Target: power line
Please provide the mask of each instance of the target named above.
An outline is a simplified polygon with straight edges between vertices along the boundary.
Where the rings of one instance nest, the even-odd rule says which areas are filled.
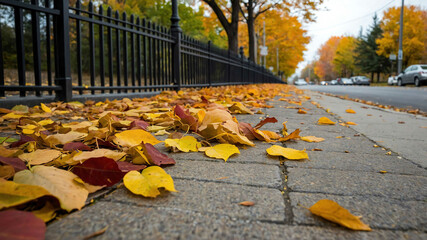
[[[331,26],[324,28],[319,29],[309,30],[310,32],[319,31],[327,30],[333,28],[350,23],[364,18],[370,16],[375,13],[383,9],[395,1],[393,0],[392,0],[380,8],[370,13],[360,17],[353,19]]]

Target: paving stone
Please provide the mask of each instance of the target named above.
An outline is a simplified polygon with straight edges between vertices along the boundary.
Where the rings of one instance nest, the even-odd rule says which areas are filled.
[[[401,157],[394,155],[377,154],[349,153],[330,152],[320,151],[307,151],[311,160],[301,161],[285,161],[285,166],[290,167],[321,169],[331,169],[353,171],[366,171],[373,172],[386,171],[389,173],[393,173],[413,175],[427,176],[427,170],[421,168],[409,161]]]
[[[206,182],[178,179],[174,178],[175,188],[179,191],[175,193],[165,194],[153,199],[135,195],[123,187],[105,197],[103,200],[117,202],[126,202],[134,205],[150,207],[160,207],[213,214],[219,214],[244,219],[248,219],[270,221],[285,221],[285,206],[283,196],[278,189],[255,187],[232,184]],[[250,207],[238,205],[243,201],[251,201],[256,204]]]
[[[427,197],[427,178],[422,176],[414,176],[391,174],[372,173],[364,172],[315,169],[288,168],[288,186],[291,191],[299,192],[320,193],[326,193],[344,195],[365,195],[374,196],[404,200],[425,200]]]
[[[74,213],[64,219],[54,222],[47,227],[46,239],[80,239],[101,229],[108,226],[106,232],[95,239],[99,239],[182,239],[289,239],[411,239],[416,240],[426,239],[427,233],[413,231],[394,231],[376,230],[371,232],[353,231],[347,230],[341,227],[325,228],[310,226],[294,226],[277,223],[268,223],[232,218],[227,216],[184,211],[173,209],[134,206],[127,203],[101,202]]]
[[[319,194],[297,193],[290,193],[290,197],[294,216],[293,220],[298,224],[324,226],[333,226],[334,224],[310,213],[310,211],[303,207],[310,207],[321,199],[329,199],[334,201],[351,212],[354,216],[363,216],[362,221],[367,224],[372,228],[389,229],[427,231],[427,215],[418,213],[427,212],[427,205],[422,201],[401,201],[389,198],[368,197],[354,196],[343,196]]]

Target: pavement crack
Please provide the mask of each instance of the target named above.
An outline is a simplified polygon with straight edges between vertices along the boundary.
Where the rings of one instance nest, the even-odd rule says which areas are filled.
[[[196,181],[200,182],[213,183],[227,184],[232,185],[245,186],[261,188],[277,189],[277,186],[271,186],[260,184],[243,184],[236,182],[229,182],[217,180],[202,179],[191,177],[185,178],[187,177],[181,177],[173,176],[172,175],[173,179],[184,180]]]
[[[390,196],[386,196],[378,194],[355,194],[335,193],[331,192],[313,191],[293,190],[291,191],[294,193],[302,193],[315,194],[330,195],[348,197],[374,197],[390,199],[401,201],[410,201],[423,202],[424,204],[425,200],[423,199],[424,200],[413,198],[398,198]]]
[[[294,220],[294,213],[293,215],[291,200],[289,194],[290,194],[290,190],[287,183],[288,183],[288,173],[286,165],[284,163],[284,159],[281,157],[280,171],[282,180],[282,185],[280,191],[282,192],[285,206],[285,224],[292,224]]]

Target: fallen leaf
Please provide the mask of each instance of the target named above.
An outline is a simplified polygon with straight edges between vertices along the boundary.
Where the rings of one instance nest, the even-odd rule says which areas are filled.
[[[50,146],[63,145],[67,143],[77,141],[83,139],[88,134],[74,131],[71,131],[65,134],[58,134],[50,135],[45,138],[45,142],[47,142]]]
[[[66,210],[69,212],[74,209],[81,209],[85,204],[88,195],[88,191],[83,187],[75,182],[74,180],[77,176],[71,172],[59,169],[54,167],[49,167],[40,165],[32,167],[32,171],[28,170],[24,170],[19,172],[15,174],[14,178],[14,182],[25,184],[36,185],[44,188],[52,195],[58,198],[62,209]]]
[[[12,207],[20,205],[39,198],[45,196],[51,195],[47,190],[42,187],[33,185],[22,184],[11,181],[0,181],[0,209]]]
[[[198,121],[195,117],[191,115],[188,109],[185,111],[183,107],[179,105],[176,105],[174,109],[174,113],[180,118],[183,123],[188,125],[192,131],[196,131],[198,127]]]
[[[266,148],[267,153],[272,156],[282,156],[290,160],[294,160],[309,159],[307,154],[305,150],[298,150],[290,148],[286,148],[276,145],[274,145],[267,149]]]
[[[81,178],[85,182],[97,186],[111,186],[123,179],[124,173],[119,168],[115,160],[110,158],[104,157],[100,157],[96,158],[91,158],[84,161],[84,162],[73,167],[72,172]]]
[[[299,109],[297,113],[300,114],[306,114],[307,112],[302,109]]]
[[[322,117],[320,118],[319,119],[317,123],[319,125],[333,125],[336,123],[332,121],[328,118],[326,117]]]
[[[20,140],[19,140],[15,142],[11,143],[9,147],[11,148],[15,148],[20,146],[28,142],[33,142],[36,140],[32,138],[32,137],[24,135],[20,135]]]
[[[138,165],[127,162],[117,161],[119,162],[116,162],[119,168],[122,172],[126,173],[133,170],[138,171],[145,169],[148,166],[146,165]]]
[[[57,208],[53,206],[53,204],[48,201],[47,201],[43,207],[42,209],[32,211],[33,214],[38,218],[44,221],[44,222],[48,222],[56,217],[56,211],[58,210]]]
[[[41,108],[44,112],[48,113],[51,113],[52,111],[50,108],[45,105],[46,104],[41,103],[40,106],[41,104]]]
[[[254,113],[240,102],[235,102],[230,108],[229,106],[229,110],[234,113],[246,114],[250,114],[253,115]]]
[[[372,229],[367,225],[360,220],[360,218],[353,215],[346,209],[341,207],[339,204],[331,200],[326,199],[322,199],[309,208],[310,212],[316,215],[336,223],[353,230],[371,231]]]
[[[159,188],[163,188],[168,191],[172,192],[176,192],[173,181],[172,177],[168,174],[161,168],[157,166],[150,166],[145,169],[140,173],[136,171],[130,171],[124,176],[123,180],[125,187],[133,193],[139,195],[146,197],[150,197],[154,198],[161,194],[160,193]]]
[[[222,159],[225,161],[227,161],[229,157],[233,155],[234,154],[240,154],[240,152],[238,148],[234,145],[230,144],[219,144],[212,147],[210,147],[205,150],[205,154],[209,157],[220,159]]]
[[[59,157],[62,153],[60,151],[52,149],[38,149],[33,152],[29,153],[25,153],[18,156],[21,160],[28,162],[31,165],[39,165],[47,163],[52,161]]]
[[[129,127],[131,129],[140,129],[147,130],[147,128],[149,125],[148,123],[142,120],[136,120],[132,122],[131,123]]]
[[[163,166],[169,165],[173,165],[176,163],[175,160],[162,153],[149,143],[145,143],[141,145],[142,149],[143,152],[150,165]]]
[[[352,109],[346,109],[347,114],[348,113],[355,114],[356,112]]]
[[[293,139],[299,139],[300,137],[299,135],[300,131],[301,130],[297,129],[295,131],[288,135],[282,138],[279,138],[279,141],[284,142],[282,141],[287,141]]]
[[[345,123],[348,125],[358,125],[356,123],[348,121],[348,122]]]
[[[344,136],[337,136],[334,138],[341,139],[339,138],[344,138]]]
[[[12,167],[14,166],[7,165],[3,165],[5,166],[0,165],[0,179],[8,179],[14,176],[15,172],[14,168]]]
[[[390,151],[385,154],[387,155],[391,155],[393,153]]]
[[[0,238],[5,239],[12,240],[25,239],[44,240],[45,238],[46,227],[44,222],[40,219],[36,217],[33,213],[29,212],[14,210],[8,210],[0,212],[0,224],[1,228],[0,233]]]
[[[239,205],[246,206],[251,206],[255,205],[255,203],[251,201],[243,201],[239,203]]]
[[[315,148],[310,151],[323,151],[323,150],[319,148]]]
[[[403,121],[399,121],[398,124],[405,124],[405,122]]]
[[[277,121],[278,120],[274,117],[267,117],[267,118],[263,120],[254,127],[254,129],[258,129],[262,127],[264,125],[268,123],[276,123]]]
[[[92,151],[93,149],[85,144],[81,142],[72,142],[64,144],[63,149],[65,151],[72,151],[76,150],[85,151]]]
[[[312,136],[303,136],[305,137],[300,137],[301,140],[308,142],[321,142],[325,140],[324,138]]]
[[[108,226],[105,227],[95,232],[84,237],[82,238],[85,240],[87,240],[100,235],[104,233],[105,233],[108,228]]]
[[[117,161],[123,158],[126,154],[125,152],[121,152],[115,151],[108,149],[95,149],[95,150],[87,152],[82,152],[73,157],[73,159],[72,160],[77,163],[79,162],[81,163],[87,160],[87,159],[94,158],[105,157],[110,158],[116,161]]]
[[[133,130],[128,130],[115,134],[115,139],[113,140],[116,144],[127,147],[132,147],[141,144],[141,142],[148,143],[155,145],[161,142],[162,141],[157,140],[152,134],[144,130],[140,129],[137,129]]]
[[[289,134],[287,132],[288,130],[286,125],[287,121],[286,121],[282,123],[283,127],[282,130],[282,134],[283,136],[287,136]]]
[[[11,137],[0,137],[0,144],[3,143],[10,143],[18,141],[19,140]]]
[[[10,165],[14,167],[15,172],[18,172],[27,169],[27,168],[24,162],[19,158],[14,158],[4,157],[0,156],[0,162],[3,164]]]
[[[201,147],[201,143],[197,142],[197,139],[192,136],[184,136],[183,138],[177,139],[169,139],[169,138],[164,141],[166,147],[174,147],[178,149],[183,152],[197,152],[199,147]]]
[[[384,174],[388,172],[384,170],[380,170],[382,171],[379,171],[379,173]]]

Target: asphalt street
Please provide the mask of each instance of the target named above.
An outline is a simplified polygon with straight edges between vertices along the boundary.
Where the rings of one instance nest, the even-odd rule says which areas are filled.
[[[307,89],[315,91],[324,92],[342,96],[346,95],[351,98],[357,98],[374,102],[385,105],[390,105],[401,108],[406,108],[419,109],[427,113],[427,87],[418,88],[406,87],[389,87],[345,86],[330,86],[312,85],[307,86],[298,86],[302,89]]]

